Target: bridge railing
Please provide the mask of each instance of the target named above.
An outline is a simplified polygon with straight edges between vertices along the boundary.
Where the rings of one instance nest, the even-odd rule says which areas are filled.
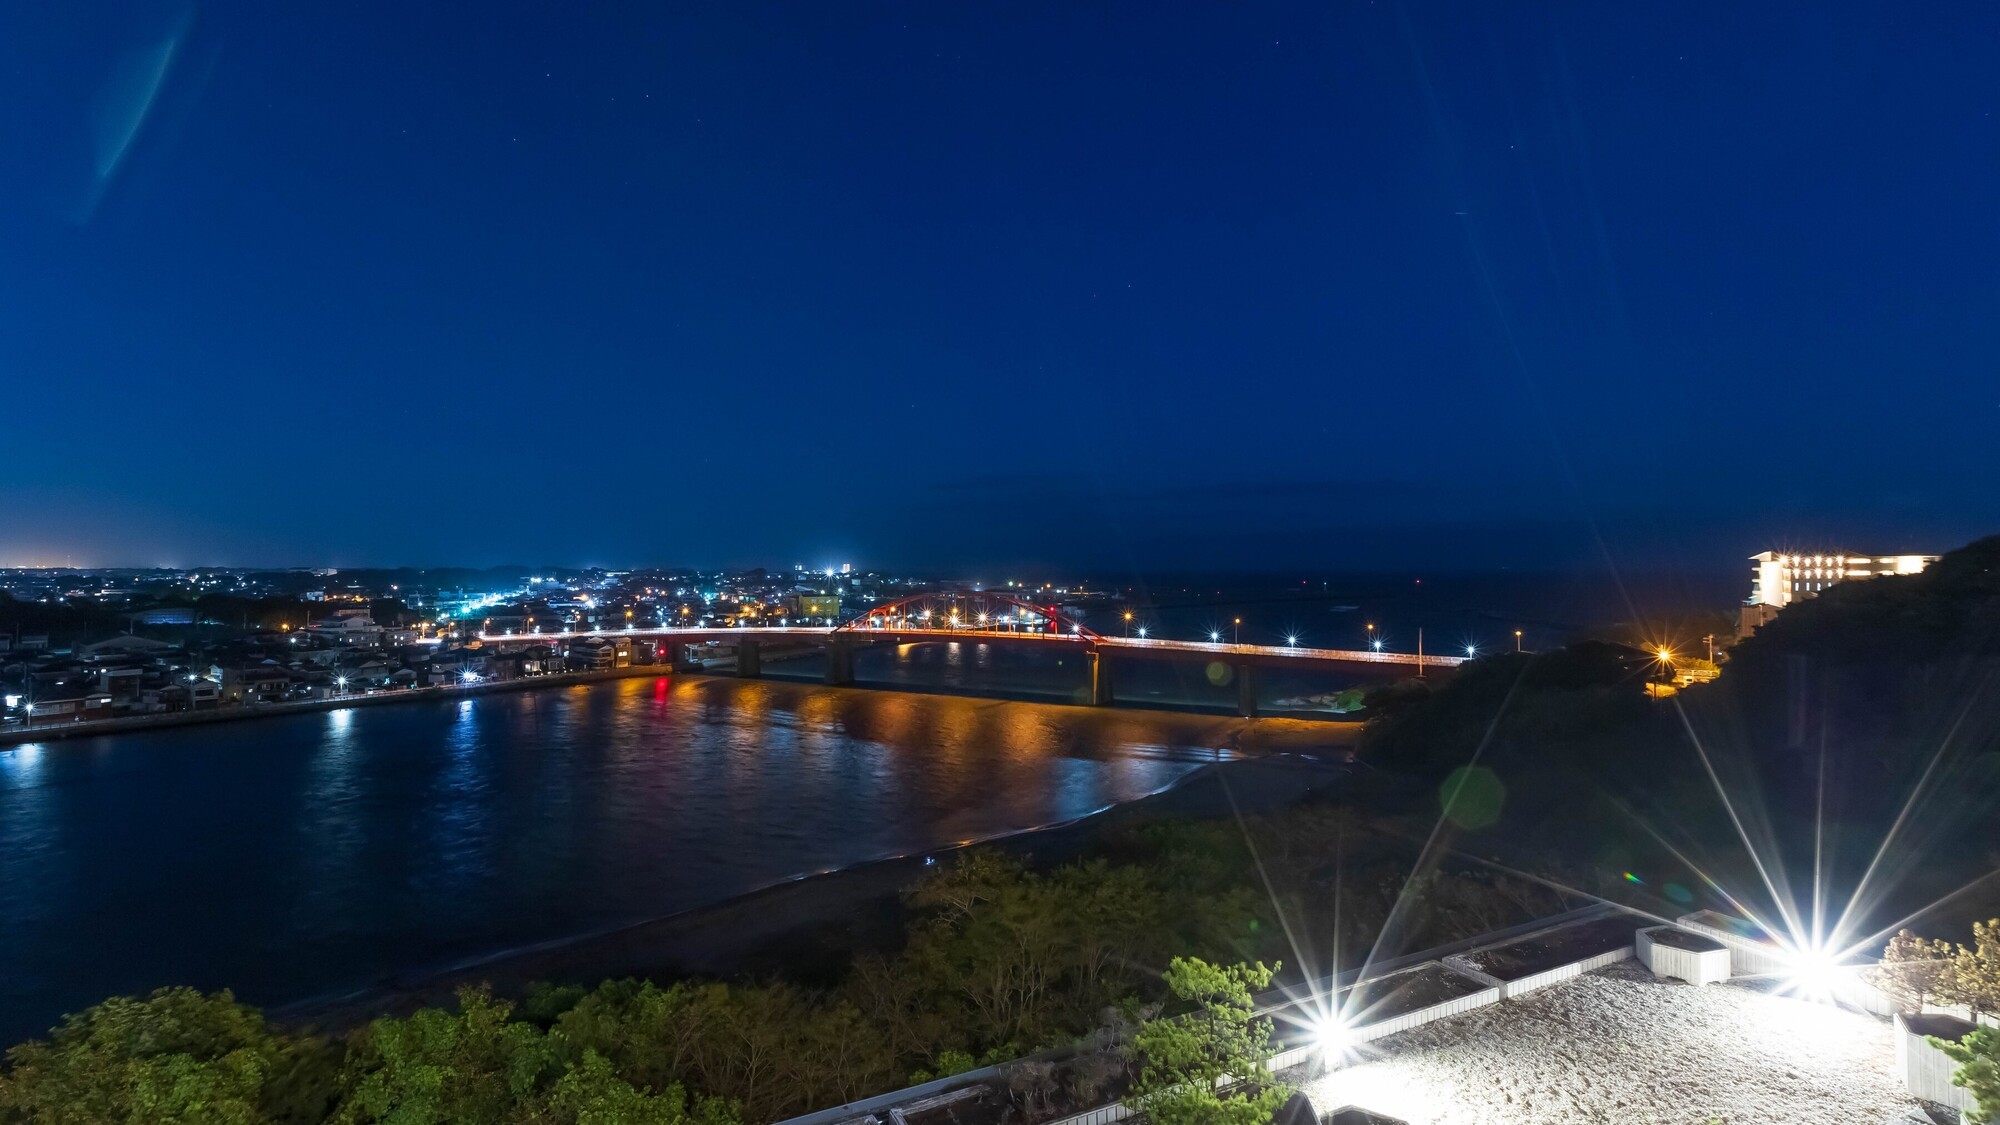
[[[1267,645],[1057,633],[1048,631],[915,624],[877,627],[774,626],[770,625],[660,627],[551,632],[477,634],[481,642],[508,643],[586,639],[668,637],[804,636],[817,637],[895,634],[1092,644],[1101,647],[1238,657],[1279,658],[1452,669],[1468,662],[1468,657],[1372,650],[1347,650],[1286,645]]]

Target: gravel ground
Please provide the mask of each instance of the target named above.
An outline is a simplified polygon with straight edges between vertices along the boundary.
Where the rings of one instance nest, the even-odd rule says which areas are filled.
[[[1320,1114],[1351,1104],[1399,1117],[1415,1125],[1653,1125],[1870,1125],[1929,1121],[1896,1074],[1892,1026],[1886,1021],[1737,984],[1695,986],[1655,978],[1636,961],[1622,963],[1530,994],[1380,1040],[1346,1066],[1307,1083],[1306,1090]]]

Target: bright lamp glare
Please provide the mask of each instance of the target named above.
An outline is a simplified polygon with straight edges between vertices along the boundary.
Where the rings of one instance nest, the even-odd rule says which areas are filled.
[[[1338,1015],[1318,1018],[1311,1027],[1312,1040],[1326,1063],[1331,1064],[1342,1060],[1354,1045],[1351,1031]]]
[[[1844,974],[1844,968],[1835,954],[1823,948],[1807,947],[1788,953],[1781,979],[1785,990],[1807,999],[1819,1001],[1832,1001]]]

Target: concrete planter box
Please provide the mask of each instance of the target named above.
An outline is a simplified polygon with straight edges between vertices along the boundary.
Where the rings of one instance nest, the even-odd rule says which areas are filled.
[[[1633,959],[1634,948],[1627,946],[1503,984],[1501,993],[1502,999],[1511,999],[1543,987],[1571,979],[1621,961]]]
[[[1951,1082],[1958,1065],[1926,1039],[1930,1036],[1955,1040],[1972,1030],[1974,1025],[1958,1017],[1934,1014],[1909,1016],[1898,1014],[1895,1018],[1897,1060],[1906,1088],[1913,1096],[1957,1110],[1969,1125],[1978,1120],[1973,1116],[1975,1103],[1969,1091]]]
[[[1619,914],[1572,921],[1443,958],[1445,964],[1458,972],[1498,988],[1502,1000],[1511,999],[1633,957],[1635,932],[1643,926],[1634,916]]]
[[[1635,936],[1635,954],[1656,976],[1678,978],[1696,986],[1727,981],[1731,975],[1731,952],[1728,946],[1717,940],[1669,926],[1660,926],[1639,930]],[[1667,935],[1680,934],[1680,938],[1668,936],[1661,940],[1663,932]]]
[[[1459,957],[1447,958],[1446,963],[1455,970],[1486,982],[1498,990],[1499,998],[1503,1000],[1515,998],[1541,988],[1568,980],[1620,961],[1633,959],[1634,947],[1626,946],[1513,980],[1501,980],[1485,973]]]
[[[1741,919],[1711,911],[1701,911],[1681,916],[1675,921],[1679,928],[1718,941],[1730,950],[1731,976],[1773,977],[1784,973],[1786,963],[1776,947],[1755,927]]]
[[[1783,981],[1789,966],[1779,947],[1754,926],[1741,919],[1711,911],[1701,911],[1679,917],[1676,924],[1679,928],[1718,941],[1730,949],[1731,975]],[[1845,974],[1833,991],[1833,1000],[1841,1006],[1885,1018],[1896,1016],[1900,1010],[1896,1002],[1867,980],[1862,965],[1856,965],[1853,971]]]

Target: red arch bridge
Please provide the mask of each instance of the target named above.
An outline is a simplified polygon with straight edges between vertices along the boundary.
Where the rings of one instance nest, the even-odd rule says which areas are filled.
[[[1090,676],[1089,702],[1102,706],[1113,702],[1113,663],[1144,660],[1221,663],[1229,667],[1238,692],[1239,713],[1249,718],[1257,713],[1258,670],[1279,667],[1444,677],[1466,662],[1466,657],[1413,653],[1188,641],[1098,634],[1054,607],[994,592],[930,593],[876,606],[837,626],[757,625],[632,628],[606,630],[479,634],[480,641],[497,645],[591,639],[645,639],[684,645],[719,643],[735,646],[737,676],[760,676],[764,646],[816,643],[826,655],[825,681],[830,684],[854,683],[854,652],[863,646],[953,642],[1054,648],[1086,655]]]

